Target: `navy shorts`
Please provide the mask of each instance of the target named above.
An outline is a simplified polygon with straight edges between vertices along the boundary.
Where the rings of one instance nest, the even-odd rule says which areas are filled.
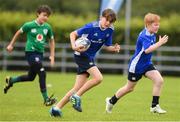
[[[128,75],[128,80],[134,82],[136,82],[141,79],[143,75],[145,75],[146,72],[153,70],[157,70],[153,64],[151,64],[145,71],[145,72],[141,74],[133,73],[129,72]]]
[[[74,54],[74,58],[76,63],[78,66],[77,70],[77,74],[81,74],[86,73],[89,75],[89,73],[87,71],[88,69],[94,66],[95,66],[94,60],[84,56],[79,56]]]
[[[37,64],[42,64],[43,58],[43,53],[35,52],[25,52],[26,58],[26,59],[31,67],[32,64],[39,63]]]

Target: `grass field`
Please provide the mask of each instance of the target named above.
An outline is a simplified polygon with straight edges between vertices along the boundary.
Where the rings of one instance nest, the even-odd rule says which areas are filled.
[[[0,86],[1,90],[0,95],[0,121],[176,121],[180,120],[180,83],[180,77],[164,77],[165,82],[164,85],[160,101],[161,107],[168,111],[168,113],[163,115],[149,113],[149,109],[152,99],[151,95],[152,87],[152,83],[149,79],[144,78],[139,82],[134,92],[126,96],[120,100],[115,106],[112,114],[105,114],[105,98],[114,94],[118,88],[126,83],[126,76],[118,75],[104,75],[104,79],[102,83],[85,94],[82,98],[82,104],[83,112],[81,113],[76,112],[69,103],[63,108],[63,118],[51,118],[48,112],[50,108],[43,105],[43,101],[39,89],[38,77],[34,82],[22,83],[18,83],[14,85],[12,89],[11,88],[7,95],[3,94],[4,79],[6,75],[15,76],[24,72],[0,72]],[[59,101],[64,95],[74,84],[75,74],[64,74],[58,73],[48,72],[47,77],[48,90],[49,94],[54,92]]]

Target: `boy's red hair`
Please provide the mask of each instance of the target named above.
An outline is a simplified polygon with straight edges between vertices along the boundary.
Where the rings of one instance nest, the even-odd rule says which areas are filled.
[[[147,13],[144,18],[144,22],[146,27],[149,25],[151,25],[153,23],[159,23],[160,19],[160,16],[156,14],[151,13]]]

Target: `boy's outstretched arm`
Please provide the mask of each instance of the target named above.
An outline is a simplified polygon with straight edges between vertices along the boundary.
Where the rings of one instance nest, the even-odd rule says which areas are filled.
[[[120,46],[117,42],[115,45],[111,46],[105,46],[105,48],[107,51],[114,52],[119,52],[120,50]]]
[[[166,43],[168,40],[168,36],[166,35],[162,36],[164,37],[159,36],[159,41],[156,43],[150,46],[150,47],[145,50],[146,55],[147,54],[152,52],[157,49],[162,45]]]
[[[15,34],[10,42],[6,48],[6,49],[9,53],[12,52],[13,48],[14,48],[14,44],[17,39],[21,33],[21,30],[18,30]]]
[[[53,66],[54,66],[55,60],[55,40],[53,39],[51,39],[49,43],[50,49],[50,58],[49,56],[50,61],[50,65]]]

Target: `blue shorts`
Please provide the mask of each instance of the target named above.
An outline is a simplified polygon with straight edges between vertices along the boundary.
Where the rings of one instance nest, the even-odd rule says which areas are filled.
[[[145,73],[140,74],[128,72],[128,79],[129,81],[136,82],[141,79],[143,75],[145,75],[146,72],[153,70],[157,70],[153,64],[152,64],[143,72]]]
[[[89,75],[89,73],[87,71],[88,69],[94,66],[95,66],[94,59],[91,59],[87,57],[83,56],[79,56],[74,54],[74,58],[76,63],[78,66],[77,70],[77,74],[81,74],[85,73]]]

